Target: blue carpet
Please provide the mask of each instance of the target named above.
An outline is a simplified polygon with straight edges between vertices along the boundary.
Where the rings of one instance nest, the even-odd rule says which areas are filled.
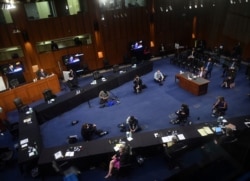
[[[220,87],[223,78],[221,77],[223,69],[222,69],[221,65],[215,65],[211,76],[207,95],[195,96],[179,87],[178,83],[175,80],[175,74],[179,72],[180,68],[174,65],[170,64],[168,59],[163,59],[154,61],[154,70],[149,74],[142,76],[142,80],[148,86],[142,93],[137,95],[133,93],[132,85],[132,81],[110,91],[115,95],[119,97],[121,103],[110,107],[99,108],[99,99],[97,98],[90,100],[91,109],[86,102],[80,105],[69,112],[64,113],[57,117],[41,125],[41,132],[44,142],[44,147],[51,147],[66,144],[67,137],[70,135],[78,135],[79,141],[83,141],[80,134],[81,126],[84,122],[95,123],[98,128],[110,132],[106,137],[112,137],[122,134],[118,128],[117,125],[125,121],[129,115],[133,115],[137,117],[143,129],[142,131],[149,131],[156,130],[160,128],[169,128],[175,126],[168,122],[175,116],[174,112],[179,108],[182,103],[188,104],[190,108],[190,119],[193,124],[197,123],[213,121],[216,118],[211,117],[211,109],[212,105],[215,101],[217,96],[224,96],[228,103],[229,107],[225,117],[234,117],[242,115],[247,115],[249,111],[250,100],[247,96],[249,89],[249,82],[246,80],[243,66],[238,73],[236,79],[236,87],[232,89],[224,89]],[[168,76],[163,86],[160,86],[153,81],[153,74],[158,69],[159,69]],[[80,81],[82,85],[86,85],[90,83],[93,77],[87,77]],[[79,120],[79,124],[72,126],[70,123],[75,120]],[[238,104],[234,104],[236,100]]]
[[[137,117],[144,131],[148,131],[166,128],[177,127],[168,122],[175,116],[174,112],[179,108],[182,103],[187,103],[190,107],[190,119],[194,124],[204,122],[214,121],[216,118],[211,117],[211,106],[215,101],[217,96],[224,96],[228,102],[229,108],[226,114],[225,118],[236,117],[249,114],[250,106],[250,98],[246,95],[250,92],[249,83],[245,76],[245,68],[244,64],[236,76],[236,87],[232,89],[222,89],[220,85],[222,81],[222,67],[219,65],[214,66],[207,94],[202,96],[195,96],[188,92],[180,88],[174,79],[176,73],[180,72],[180,68],[169,63],[169,58],[154,61],[154,70],[149,74],[142,76],[142,79],[147,86],[140,95],[134,95],[132,87],[132,81],[125,84],[111,91],[115,95],[119,97],[121,103],[111,107],[99,108],[99,99],[97,98],[90,100],[91,109],[86,102],[72,110],[61,115],[45,123],[40,127],[44,145],[46,147],[51,147],[66,144],[66,138],[70,135],[78,135],[80,141],[82,141],[80,134],[81,125],[86,122],[97,124],[97,128],[109,131],[109,134],[105,136],[106,138],[124,134],[119,131],[117,125],[125,120],[129,115],[133,115]],[[169,170],[166,165],[166,161],[159,156],[155,158],[146,158],[144,165],[133,170],[127,177],[119,180],[125,181],[127,180],[136,181],[140,180],[155,181],[162,181],[179,171],[173,170]],[[63,180],[62,176],[39,177],[35,179],[20,174],[17,164],[10,167],[3,172],[0,172],[0,181],[13,180],[27,181],[31,180],[56,181]],[[97,180],[103,180],[108,170],[101,168],[96,168],[92,170],[86,170],[79,176],[80,180],[88,181]],[[157,85],[153,80],[153,74],[158,68],[168,76],[163,86]],[[192,152],[183,157],[183,163],[188,167],[201,158],[196,152]],[[12,140],[8,132],[0,137],[1,146],[9,146],[14,147],[13,144],[17,142]],[[92,76],[87,76],[78,80],[81,86],[89,84],[92,80]],[[17,111],[13,111],[8,114],[9,120],[13,122],[18,121],[18,115]],[[69,91],[62,83],[63,90],[58,94],[58,97]],[[244,176],[237,180],[245,180],[249,178],[249,174]],[[79,123],[73,126],[70,123],[75,120],[79,120]],[[30,105],[31,106],[39,104],[45,100],[40,100]],[[113,73],[111,71],[103,74],[106,76]],[[116,180],[114,177],[108,180]]]

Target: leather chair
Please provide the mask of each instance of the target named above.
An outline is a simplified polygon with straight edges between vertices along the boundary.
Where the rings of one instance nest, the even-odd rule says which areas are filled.
[[[4,147],[0,148],[0,170],[4,169],[11,161],[12,160],[13,160],[14,155],[14,151],[7,147]]]
[[[3,122],[2,120],[3,124],[5,127],[10,133],[14,138],[17,138],[19,134],[19,123],[18,122],[12,123],[11,123],[7,120],[3,120]]]
[[[29,106],[24,104],[21,99],[22,98],[15,98],[13,101],[19,113],[20,112],[24,112],[28,111],[29,107]]]
[[[44,100],[47,102],[48,101],[52,99],[56,98],[56,95],[53,94],[51,89],[47,89],[43,91]]]
[[[129,146],[127,146],[125,154],[125,158],[124,156],[123,160],[120,160],[120,167],[119,169],[115,168],[113,169],[112,174],[113,175],[118,179],[119,178],[125,177],[128,176],[133,166],[135,165],[136,161],[135,157],[133,156],[136,155],[132,152],[132,148]]]
[[[73,178],[74,180],[78,180],[77,174],[78,176],[81,173],[78,168],[75,167],[69,164],[71,163],[67,162],[64,162],[60,163],[55,160],[52,161],[52,166],[56,172],[64,176],[65,178],[68,177],[72,179]]]
[[[98,72],[100,71],[96,71],[94,72],[93,73],[93,79],[96,80],[103,78],[102,77],[102,75]]]

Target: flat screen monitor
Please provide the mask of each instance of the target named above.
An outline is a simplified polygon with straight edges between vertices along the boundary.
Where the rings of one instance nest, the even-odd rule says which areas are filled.
[[[8,75],[18,73],[20,73],[24,71],[24,67],[22,63],[23,62],[17,61],[19,62],[9,63],[11,64],[6,64],[1,66],[1,71],[4,75]]]
[[[134,51],[140,50],[143,49],[143,41],[141,40],[139,41],[133,42],[131,45],[131,50]]]
[[[65,66],[66,65],[75,64],[80,63],[80,62],[82,59],[83,54],[70,54],[68,55],[64,55],[62,58],[62,60]]]

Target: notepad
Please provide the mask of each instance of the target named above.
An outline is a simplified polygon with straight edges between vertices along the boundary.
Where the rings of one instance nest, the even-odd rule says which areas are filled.
[[[213,132],[210,128],[206,126],[207,127],[203,127],[204,131],[208,134],[213,134]]]
[[[201,129],[196,130],[199,132],[201,136],[207,136],[207,134],[203,128]]]

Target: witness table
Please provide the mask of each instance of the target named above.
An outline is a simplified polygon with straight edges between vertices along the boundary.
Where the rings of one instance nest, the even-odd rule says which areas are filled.
[[[181,74],[176,74],[175,76],[175,80],[177,79],[179,83],[179,86],[184,89],[193,94],[197,96],[203,95],[207,93],[208,85],[210,81],[206,79],[199,77],[194,78],[190,78],[190,76],[193,74],[189,72],[186,72]]]

